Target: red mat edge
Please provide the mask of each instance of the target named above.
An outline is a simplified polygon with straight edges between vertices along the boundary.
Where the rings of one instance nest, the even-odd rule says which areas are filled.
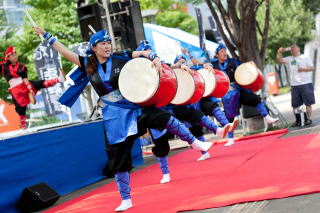
[[[287,133],[288,132],[288,128],[284,128],[286,129],[282,129],[271,131],[265,132],[251,135],[238,137],[234,139],[235,142],[245,140],[256,138],[267,136],[283,133]],[[210,141],[213,142],[215,144],[225,143],[229,140],[227,139],[221,139],[217,140]],[[153,154],[152,151],[147,151],[149,152],[143,152],[143,155],[148,155]],[[186,147],[182,147],[170,149],[171,150],[176,150],[186,148],[187,146]]]
[[[288,128],[284,128],[286,129],[282,129],[271,131],[265,132],[251,135],[238,137],[234,139],[235,142],[238,141],[246,140],[251,139],[267,136],[283,133],[287,133],[288,132]],[[220,139],[216,141],[214,142],[216,143],[224,143],[228,141],[228,139]]]

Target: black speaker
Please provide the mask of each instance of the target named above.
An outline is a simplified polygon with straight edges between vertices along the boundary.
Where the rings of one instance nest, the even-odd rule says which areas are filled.
[[[112,19],[112,25],[114,33],[115,39],[120,38],[123,45],[125,49],[129,49],[133,50],[136,49],[141,40],[145,40],[145,36],[144,31],[143,24],[139,2],[133,0],[131,1],[124,2],[119,7],[119,2],[113,2],[111,5],[111,11],[116,15]],[[128,13],[123,13],[127,10]]]
[[[93,34],[88,25],[91,25],[94,29],[96,31],[102,30],[103,28],[101,17],[103,14],[104,9],[97,4],[98,3],[94,3],[92,4],[88,4],[77,8],[78,20],[83,40],[88,41],[89,41],[90,36]]]
[[[137,47],[141,40],[145,40],[145,36],[144,31],[143,24],[139,2],[134,0],[128,0],[126,1],[116,2],[112,2],[109,6],[109,10],[111,18],[112,29],[113,29],[115,39],[121,42],[124,49],[129,49],[133,50]],[[103,29],[103,23],[107,23],[102,21],[101,17],[105,15],[105,9],[96,3],[78,7],[77,10],[79,23],[83,39],[88,41],[92,33],[88,26],[89,24],[97,31]]]
[[[25,188],[22,193],[20,198],[17,204],[18,209],[22,212],[32,212],[41,210],[54,204],[59,198],[60,197],[58,193],[46,184],[42,182]]]

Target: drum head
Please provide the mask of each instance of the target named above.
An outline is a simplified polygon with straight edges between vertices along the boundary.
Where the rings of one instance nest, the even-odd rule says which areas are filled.
[[[171,102],[173,104],[178,105],[182,105],[186,103],[189,99],[191,99],[194,93],[195,89],[195,84],[193,78],[191,74],[181,69],[174,69],[174,72],[176,76],[177,80],[177,85],[178,85],[176,94],[174,98]]]
[[[203,96],[203,97],[207,97],[208,96],[212,93],[216,86],[216,80],[214,74],[212,73],[207,69],[201,69],[197,71],[202,77],[204,79],[205,85],[205,90]]]
[[[260,71],[256,66],[251,63],[247,62],[248,63],[244,63],[238,66],[235,72],[235,81],[240,85],[249,85],[253,83],[257,78]]]
[[[159,84],[159,74],[153,66],[152,68],[152,63],[150,60],[143,58],[136,58],[127,62],[124,67],[123,67],[119,76],[118,85],[119,83],[119,89],[124,98],[134,103],[142,103],[148,101],[156,92],[158,88]]]

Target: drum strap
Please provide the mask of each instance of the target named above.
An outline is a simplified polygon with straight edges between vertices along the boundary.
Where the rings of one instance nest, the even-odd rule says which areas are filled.
[[[112,102],[103,97],[101,97],[101,99],[103,102],[103,103],[108,105],[115,106],[122,108],[129,109],[137,109],[141,107],[128,101],[124,103],[114,102]],[[124,100],[126,99],[121,99]]]
[[[129,105],[117,103],[111,102],[104,100],[103,101],[104,103],[109,105],[116,106],[121,108],[130,109],[136,109],[140,108],[139,106],[135,105]]]
[[[192,66],[191,65],[190,69],[197,70],[199,70],[203,68],[203,65],[199,64],[196,64]]]

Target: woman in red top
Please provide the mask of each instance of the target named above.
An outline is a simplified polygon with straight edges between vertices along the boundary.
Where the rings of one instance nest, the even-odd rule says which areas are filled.
[[[50,80],[29,81],[27,77],[27,68],[23,65],[18,62],[18,57],[15,49],[13,46],[9,46],[5,53],[4,61],[0,62],[0,67],[1,75],[5,78],[9,85],[8,91],[11,93],[13,101],[15,105],[15,111],[19,114],[20,120],[20,126],[23,130],[27,128],[26,121],[26,109],[28,104],[31,103],[35,104],[35,97],[34,97],[38,90],[52,86],[60,82],[63,82],[65,79],[61,72],[58,78],[48,79]]]

